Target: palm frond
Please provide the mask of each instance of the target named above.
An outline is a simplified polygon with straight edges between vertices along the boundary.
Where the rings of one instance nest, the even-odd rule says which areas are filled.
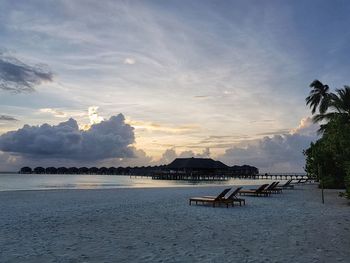
[[[309,86],[310,88],[319,89],[323,87],[324,86],[322,82],[316,79],[316,80],[313,81]]]
[[[333,117],[334,119],[337,113],[331,112],[332,113],[318,114],[313,116],[312,119],[314,123],[317,123],[323,121],[330,121]]]
[[[327,110],[330,105],[331,98],[330,97],[328,92],[329,90],[329,86],[324,84],[318,80],[314,80],[310,85],[312,89],[309,94],[309,95],[306,99],[306,105],[309,105],[311,109],[313,115],[316,111],[319,106],[319,110],[320,114],[324,114]]]
[[[319,135],[321,135],[326,131],[327,127],[327,124],[323,124],[325,125],[320,125],[320,127],[317,131],[318,136]]]
[[[325,114],[328,109],[328,108],[330,105],[331,100],[330,96],[325,96],[321,101],[319,105],[319,110],[320,114]]]

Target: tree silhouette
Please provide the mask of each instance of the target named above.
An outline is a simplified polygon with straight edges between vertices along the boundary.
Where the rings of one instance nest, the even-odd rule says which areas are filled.
[[[310,107],[313,115],[316,111],[318,107],[320,114],[324,114],[327,110],[329,106],[330,100],[332,96],[328,91],[329,91],[329,86],[324,84],[318,80],[314,80],[310,85],[311,90],[308,97],[306,99],[306,104],[311,106]]]

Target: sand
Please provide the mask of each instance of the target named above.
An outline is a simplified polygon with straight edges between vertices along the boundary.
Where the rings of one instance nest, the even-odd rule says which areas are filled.
[[[223,187],[135,189],[87,190],[15,191],[9,192],[0,192],[0,262],[230,262],[350,262],[350,207],[344,199],[337,197],[337,190],[328,190],[325,195],[326,205],[321,204],[320,191],[313,185],[307,185],[267,198],[246,197],[247,203],[246,207],[220,208],[188,205],[188,198],[192,196],[217,194]]]

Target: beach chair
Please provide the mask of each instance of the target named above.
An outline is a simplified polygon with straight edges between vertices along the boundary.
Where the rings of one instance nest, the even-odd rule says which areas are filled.
[[[239,195],[245,195],[260,196],[264,196],[266,197],[270,195],[270,192],[264,191],[269,184],[264,184],[259,187],[260,188],[255,189],[245,190],[244,189],[239,191]]]
[[[290,180],[289,180],[284,184],[279,186],[282,188],[285,189],[290,189],[294,188],[294,185],[291,184],[292,180],[291,178]]]
[[[294,185],[302,183],[302,180],[304,179],[293,179],[297,181],[296,182],[292,182],[290,183]]]
[[[304,184],[307,183],[312,183],[312,180],[309,178],[305,178],[307,179],[304,179],[298,183]]]
[[[245,199],[237,197],[237,195],[242,188],[243,187],[239,187],[231,193],[227,198],[225,196],[224,199],[231,200],[233,201],[233,206],[234,204],[234,202],[238,202],[241,207],[243,202],[244,206],[245,204]],[[216,198],[213,196],[204,196],[207,198]]]
[[[230,199],[234,201],[232,202],[238,202],[240,206],[242,206],[242,202],[245,206],[245,199],[237,197],[237,195],[242,188],[243,187],[238,187],[237,189],[230,194],[230,195],[226,198],[230,200]]]
[[[277,185],[280,183],[278,182],[274,182],[272,183],[265,189],[263,190],[271,193],[282,193],[282,188],[277,187]]]
[[[221,205],[221,204],[225,204],[228,209],[229,204],[230,205],[234,205],[232,200],[229,200],[224,198],[227,193],[232,189],[230,188],[228,188],[224,190],[217,196],[215,197],[205,197],[207,196],[199,197],[193,197],[189,199],[189,205],[191,205],[193,201],[197,205],[198,203],[202,203],[203,204],[208,203],[213,205],[214,208],[216,204]]]

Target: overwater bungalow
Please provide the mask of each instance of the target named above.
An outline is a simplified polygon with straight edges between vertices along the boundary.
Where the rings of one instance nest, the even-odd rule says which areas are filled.
[[[167,165],[165,169],[169,170],[170,171],[181,173],[186,173],[191,172],[189,173],[198,172],[213,172],[224,171],[228,170],[229,166],[228,166],[223,163],[219,161],[216,161],[210,158],[195,158],[191,157],[193,158],[176,158],[174,161]]]
[[[256,167],[246,165],[240,166],[235,166],[231,167],[219,161],[214,160],[210,158],[195,158],[177,158],[172,162],[163,168],[161,172],[158,172],[153,175],[153,179],[180,180],[223,180],[228,179],[232,177],[243,175],[248,176],[253,176],[259,173]]]
[[[53,167],[48,167],[46,168],[45,169],[45,173],[48,174],[57,174],[57,168]]]
[[[20,171],[21,174],[31,174],[32,172],[32,168],[25,166],[27,167],[22,167]]]
[[[35,167],[33,170],[34,173],[37,174],[45,174],[45,168],[41,167]]]

